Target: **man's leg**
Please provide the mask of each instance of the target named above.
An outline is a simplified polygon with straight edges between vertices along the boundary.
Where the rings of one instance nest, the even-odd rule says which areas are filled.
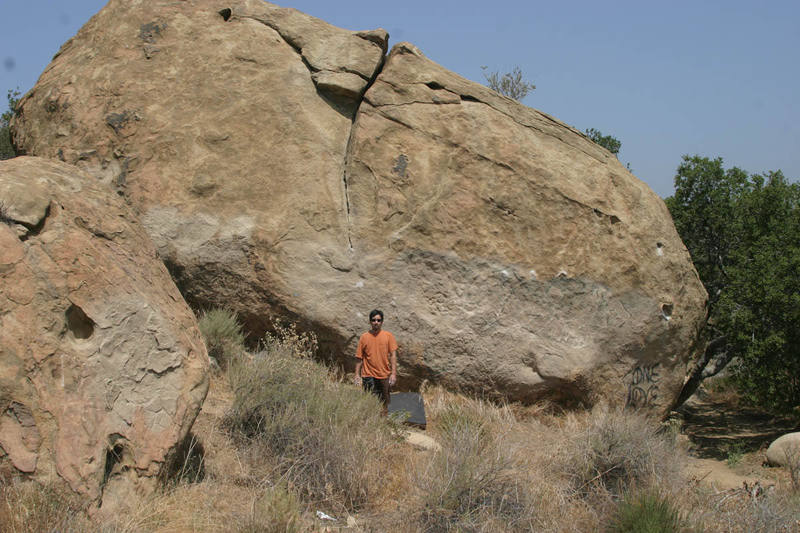
[[[388,406],[390,399],[390,390],[389,379],[388,378],[382,379],[375,380],[379,383],[377,383],[379,391],[378,393],[384,406]]]
[[[388,406],[390,399],[390,391],[389,378],[381,379],[370,377],[362,377],[362,385],[363,389],[376,395],[380,400],[382,404],[382,412],[385,416],[388,412]]]
[[[377,386],[375,378],[371,377],[362,377],[362,386],[364,391],[373,393],[380,396]]]
[[[388,406],[390,402],[390,391],[389,378],[383,379],[377,380],[376,379],[382,404],[382,413],[385,417],[388,413]]]

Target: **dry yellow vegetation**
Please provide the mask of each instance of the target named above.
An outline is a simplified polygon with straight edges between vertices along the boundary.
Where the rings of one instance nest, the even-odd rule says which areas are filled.
[[[5,476],[0,489],[0,531],[209,532],[227,531],[258,532],[344,531],[360,532],[653,531],[800,531],[800,500],[785,475],[772,490],[714,490],[685,474],[687,454],[676,432],[638,413],[597,406],[591,410],[564,412],[553,406],[502,405],[432,387],[424,387],[429,433],[442,446],[439,451],[424,451],[405,443],[402,424],[380,417],[378,402],[309,357],[310,339],[289,328],[268,340],[258,353],[247,354],[213,377],[210,392],[190,438],[165,476],[163,490],[138,502],[131,501],[111,517],[99,509],[87,515],[75,499],[52,486],[43,486]],[[336,521],[318,518],[318,510]]]

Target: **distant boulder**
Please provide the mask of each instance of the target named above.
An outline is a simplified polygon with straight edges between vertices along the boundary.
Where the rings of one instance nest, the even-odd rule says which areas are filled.
[[[187,435],[206,395],[208,358],[193,316],[155,252],[149,238],[121,197],[71,165],[28,156],[0,162],[0,433],[0,462],[7,462],[23,474],[44,479],[60,476],[73,490],[105,506],[150,489],[178,443]]]
[[[706,294],[662,200],[605,150],[568,125],[463,78],[428,60],[415,46],[401,42],[386,56],[387,36],[383,30],[356,32],[339,29],[296,11],[253,0],[136,3],[112,0],[61,51],[23,100],[13,127],[16,145],[24,152],[71,162],[118,190],[141,214],[142,221],[186,299],[195,306],[227,306],[236,310],[256,338],[277,314],[319,333],[324,357],[351,363],[358,334],[367,328],[367,312],[377,306],[387,312],[387,327],[400,341],[400,385],[413,388],[423,380],[528,402],[545,396],[559,401],[590,404],[599,399],[662,412],[672,405],[683,383],[689,352],[704,319]]]
[[[792,432],[784,435],[778,438],[771,443],[766,452],[767,460],[770,465],[775,466],[786,466],[790,463],[794,463],[794,466],[800,466],[800,432]]]

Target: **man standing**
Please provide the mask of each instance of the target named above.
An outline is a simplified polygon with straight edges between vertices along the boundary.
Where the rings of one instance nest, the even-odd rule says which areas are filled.
[[[384,315],[382,311],[375,309],[369,315],[371,329],[360,337],[355,357],[357,358],[354,383],[362,383],[364,389],[378,395],[382,402],[384,415],[387,411],[390,397],[390,389],[396,382],[397,364],[396,357],[398,346],[394,336],[390,332],[382,330]]]

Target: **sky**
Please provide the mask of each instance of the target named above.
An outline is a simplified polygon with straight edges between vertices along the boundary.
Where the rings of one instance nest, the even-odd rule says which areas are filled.
[[[726,167],[737,166],[752,173],[781,169],[792,181],[800,177],[800,99],[795,95],[800,87],[800,4],[797,0],[751,1],[730,0],[616,1],[406,0],[400,3],[371,0],[283,0],[279,5],[294,8],[349,30],[384,28],[390,33],[390,45],[409,40],[431,59],[468,79],[485,83],[481,66],[502,73],[518,67],[537,88],[522,101],[579,129],[594,128],[623,142],[618,158],[662,197],[672,195],[674,175],[683,154],[723,158]],[[0,37],[0,91],[18,88],[23,93],[32,87],[59,47],[105,4],[104,0],[0,0],[0,10],[6,19]],[[0,112],[8,108],[3,97]]]

